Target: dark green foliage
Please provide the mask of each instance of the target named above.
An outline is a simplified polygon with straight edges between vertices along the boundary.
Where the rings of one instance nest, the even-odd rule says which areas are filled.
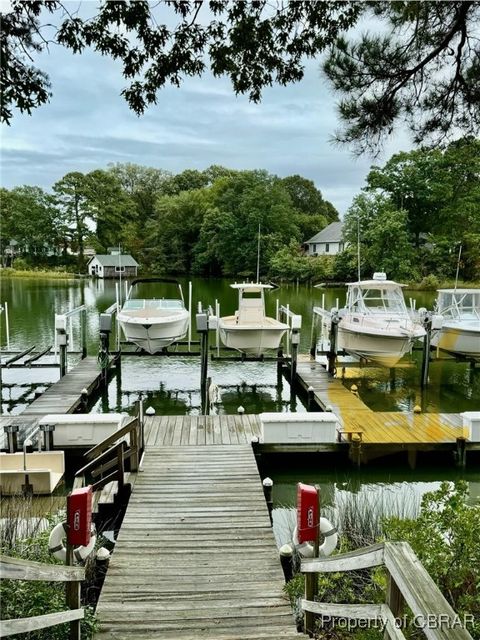
[[[32,617],[66,610],[65,593],[65,584],[60,582],[3,580],[0,583],[1,619]],[[4,521],[0,543],[1,554],[44,563],[53,564],[59,562],[48,552],[48,543],[49,531],[40,532],[33,526],[20,536],[19,532],[28,520],[24,518],[19,518],[19,514],[31,514],[31,510],[23,498],[16,497],[2,503],[2,513]],[[20,640],[69,640],[69,624],[63,624],[28,634],[21,634],[14,636]],[[92,607],[85,607],[85,618],[82,624],[82,640],[90,640],[95,629],[95,619]],[[52,518],[50,522],[52,528],[58,520]]]
[[[376,151],[384,138],[390,134],[399,121],[405,122],[414,134],[416,144],[423,144],[428,137],[438,142],[459,134],[477,134],[480,126],[480,70],[476,30],[480,16],[480,6],[477,2],[465,1],[436,2],[428,0],[424,2],[364,2],[378,21],[378,34],[370,30],[354,40],[344,36],[338,39],[324,65],[324,71],[336,90],[342,95],[339,110],[343,128],[337,135],[338,140],[352,145],[361,153],[367,150]]]
[[[336,139],[354,145],[359,151],[376,150],[384,137],[391,133],[399,120],[405,121],[415,133],[417,143],[429,137],[440,140],[459,133],[477,134],[480,124],[480,68],[476,35],[480,6],[474,1],[322,2],[230,2],[226,0],[211,0],[207,3],[190,0],[153,3],[142,0],[103,3],[86,18],[68,11],[56,0],[14,1],[9,12],[2,15],[1,46],[2,63],[0,80],[3,97],[0,116],[7,123],[11,120],[13,107],[28,113],[48,100],[51,94],[48,77],[31,63],[30,53],[41,53],[49,44],[39,18],[42,11],[46,22],[56,25],[47,34],[57,43],[77,53],[91,48],[120,62],[127,85],[122,92],[130,108],[141,115],[148,106],[157,102],[159,90],[169,83],[179,87],[186,76],[201,76],[209,67],[214,76],[229,76],[235,93],[245,93],[255,102],[260,101],[263,89],[275,83],[283,85],[303,79],[305,59],[318,57],[326,50],[331,51],[323,69],[336,90],[343,96],[339,108],[344,127]],[[357,39],[347,31],[361,18],[377,26],[377,33],[371,31]]]
[[[425,494],[423,498],[420,513],[417,519],[387,518],[382,525],[388,540],[403,540],[409,543],[448,601],[459,615],[474,614],[476,621],[474,628],[468,628],[473,638],[480,639],[480,576],[478,570],[480,566],[480,504],[469,501],[467,482],[459,481],[453,485],[445,481],[438,490]]]

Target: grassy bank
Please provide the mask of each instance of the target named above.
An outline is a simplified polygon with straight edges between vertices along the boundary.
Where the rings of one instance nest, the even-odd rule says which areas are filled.
[[[26,270],[20,270],[12,268],[0,268],[0,278],[26,278],[49,279],[71,279],[78,278],[80,275],[62,270],[44,270],[40,269]]]

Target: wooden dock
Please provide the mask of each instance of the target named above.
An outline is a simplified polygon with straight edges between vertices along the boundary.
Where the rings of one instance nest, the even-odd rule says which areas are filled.
[[[153,418],[147,421],[147,444],[143,464],[134,486],[97,607],[97,618],[101,627],[94,640],[158,639],[173,640],[232,640],[289,639],[298,638],[289,602],[282,590],[284,582],[259,475],[251,445],[242,444],[206,444],[207,438],[199,435],[203,427],[189,430],[189,441],[194,432],[196,442],[156,447],[154,443],[161,433],[170,440],[178,433],[181,441],[184,426],[193,419],[172,417],[166,420]],[[235,424],[251,423],[244,417]]]
[[[31,403],[21,414],[22,416],[41,416],[49,414],[55,414],[72,413],[82,404],[82,390],[86,388],[88,397],[98,386],[102,376],[102,372],[100,368],[96,357],[88,356],[77,363],[68,373],[53,384],[38,398]]]

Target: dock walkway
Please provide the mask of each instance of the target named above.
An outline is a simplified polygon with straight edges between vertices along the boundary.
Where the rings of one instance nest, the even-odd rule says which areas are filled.
[[[101,627],[94,640],[158,639],[171,640],[223,640],[298,639],[289,603],[282,591],[284,582],[252,447],[246,444],[206,445],[149,446],[148,441],[142,468],[136,480],[97,607],[97,618]],[[146,430],[155,436],[159,431],[151,429],[158,420],[150,419]],[[177,419],[170,419],[174,426]]]
[[[21,414],[22,416],[41,416],[49,414],[60,414],[73,413],[78,407],[82,400],[81,390],[86,388],[88,396],[98,386],[102,372],[100,368],[96,357],[89,356],[79,361],[79,362],[59,380],[53,384],[38,398],[31,403]]]

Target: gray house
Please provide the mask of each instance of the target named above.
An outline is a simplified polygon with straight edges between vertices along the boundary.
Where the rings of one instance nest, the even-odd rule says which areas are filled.
[[[129,278],[137,276],[138,264],[132,256],[127,254],[121,255],[120,254],[114,255],[97,255],[91,258],[87,266],[89,275],[100,278]]]
[[[333,222],[311,238],[305,243],[308,255],[334,255],[343,251],[345,244],[343,240],[343,223],[340,221],[336,222]]]

